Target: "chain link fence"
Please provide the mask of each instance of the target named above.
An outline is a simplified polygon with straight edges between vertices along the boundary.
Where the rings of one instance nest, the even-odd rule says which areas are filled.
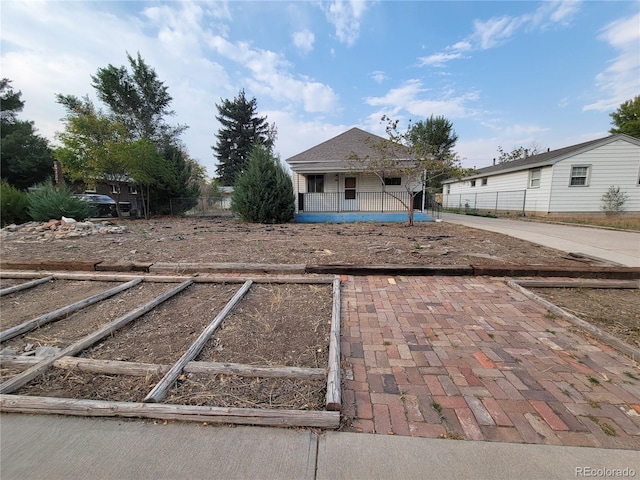
[[[443,194],[443,208],[451,210],[459,210],[475,212],[491,212],[496,214],[502,212],[512,212],[525,213],[526,195],[526,190],[517,190],[513,191],[485,192],[470,192],[458,194]]]
[[[216,197],[178,198],[170,199],[170,205],[171,215],[178,215],[198,217],[212,216],[233,216],[230,207],[230,201],[228,197],[220,196]]]

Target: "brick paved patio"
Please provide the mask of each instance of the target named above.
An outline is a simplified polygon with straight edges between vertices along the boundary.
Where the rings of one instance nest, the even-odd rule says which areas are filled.
[[[577,334],[571,324],[548,314],[545,308],[510,288],[500,279],[469,277],[350,277],[344,277],[342,289],[342,351],[347,369],[343,392],[343,413],[355,431],[412,436],[617,448],[640,450],[640,372],[630,359],[600,343]]]

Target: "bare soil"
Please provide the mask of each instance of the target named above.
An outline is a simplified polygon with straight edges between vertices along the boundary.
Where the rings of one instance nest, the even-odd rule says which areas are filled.
[[[0,248],[0,258],[7,260],[37,259],[78,260],[96,259],[105,261],[214,263],[225,262],[284,264],[311,264],[344,263],[359,265],[373,264],[438,265],[562,265],[571,266],[585,264],[562,252],[496,233],[440,222],[419,223],[413,226],[395,223],[385,224],[362,223],[344,224],[298,224],[268,225],[243,223],[232,218],[164,218],[149,220],[116,220],[114,224],[127,226],[128,234],[100,234],[78,237],[43,240],[37,235],[3,230]]]
[[[622,289],[618,290],[587,288],[530,288],[534,293],[595,326],[635,347],[640,349],[640,289]]]
[[[168,219],[116,221],[128,227],[128,233],[117,235],[96,235],[43,241],[18,232],[3,233],[0,254],[3,260],[29,258],[142,262],[321,264],[325,263],[435,265],[522,265],[577,266],[586,264],[561,252],[495,233],[444,223],[419,224],[412,227],[400,224],[256,225],[222,218]],[[202,361],[304,367],[326,367],[332,302],[330,285],[255,284],[196,359]],[[89,358],[168,364],[176,361],[239,288],[239,284],[196,284],[81,354]],[[229,407],[323,409],[326,382],[192,374],[183,376],[170,391],[165,402]],[[139,285],[70,316],[3,343],[0,348],[22,354],[41,346],[66,347],[94,330],[136,308],[171,288],[172,284],[143,282]],[[640,290],[535,289],[536,293],[637,347],[640,346]],[[159,379],[156,375],[145,378],[86,373],[52,368],[16,392],[21,394],[120,401],[141,401]],[[2,330],[116,285],[112,282],[55,281],[0,298],[0,324]],[[4,381],[25,368],[1,366],[0,376]],[[0,288],[8,288],[25,280],[2,279]]]

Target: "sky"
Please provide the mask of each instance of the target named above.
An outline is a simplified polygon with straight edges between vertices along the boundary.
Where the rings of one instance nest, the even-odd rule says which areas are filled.
[[[542,150],[559,148],[606,136],[612,126],[609,114],[640,93],[640,2],[612,1],[318,1],[0,1],[0,75],[11,80],[13,88],[21,91],[25,107],[19,118],[34,121],[39,133],[56,145],[55,134],[64,130],[64,108],[54,100],[57,93],[96,98],[90,79],[101,67],[128,65],[127,54],[139,55],[154,69],[172,97],[170,124],[189,126],[181,138],[191,156],[215,176],[216,162],[213,148],[219,128],[216,104],[237,97],[240,90],[257,101],[257,114],[277,126],[276,153],[284,160],[354,127],[386,137],[383,115],[399,121],[400,129],[433,116],[445,116],[459,137],[455,149],[464,167],[490,166],[500,147],[508,152],[520,146]]]

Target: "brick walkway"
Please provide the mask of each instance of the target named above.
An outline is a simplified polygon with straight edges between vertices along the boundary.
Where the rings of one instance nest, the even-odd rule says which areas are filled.
[[[356,431],[412,436],[617,448],[640,450],[640,370],[627,358],[601,343],[584,340],[567,321],[551,317],[543,307],[514,291],[499,279],[459,277],[350,277],[342,285],[342,351],[347,367],[342,411]]]

